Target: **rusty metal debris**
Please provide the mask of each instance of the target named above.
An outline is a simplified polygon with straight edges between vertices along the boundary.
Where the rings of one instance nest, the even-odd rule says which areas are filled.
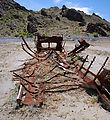
[[[61,92],[73,89],[76,89],[80,87],[80,86],[85,87],[90,87],[94,89],[96,89],[100,96],[104,101],[107,105],[110,105],[110,70],[108,70],[104,69],[104,67],[109,58],[108,56],[100,69],[97,74],[94,74],[94,73],[90,71],[90,69],[96,58],[95,56],[88,66],[88,68],[85,68],[84,65],[87,61],[88,55],[82,60],[78,53],[84,50],[90,46],[85,40],[81,39],[79,41],[80,45],[68,53],[65,50],[63,44],[62,46],[63,38],[64,37],[59,36],[47,37],[41,36],[37,36],[38,38],[36,42],[37,51],[33,51],[28,45],[24,38],[22,38],[24,43],[22,45],[23,50],[31,56],[33,58],[27,63],[25,63],[23,68],[18,70],[22,71],[22,74],[18,74],[14,72],[15,79],[13,80],[19,80],[20,82],[18,94],[17,99],[18,104],[21,105],[36,105],[34,104],[41,105],[43,102],[45,93],[48,92]],[[44,48],[43,46],[42,48],[42,43],[48,43],[48,47]],[[50,47],[51,42],[52,43],[57,43],[56,47]]]

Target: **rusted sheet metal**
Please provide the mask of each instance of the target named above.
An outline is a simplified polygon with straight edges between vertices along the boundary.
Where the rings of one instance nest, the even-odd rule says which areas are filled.
[[[80,45],[76,46],[75,49],[74,49],[67,54],[72,55],[73,55],[78,53],[84,50],[90,46],[90,44],[85,41],[85,40],[81,38],[79,41],[78,39],[78,41]]]
[[[37,43],[36,45],[38,53],[39,52],[41,52],[43,50],[51,50],[49,49],[53,50],[56,50],[61,52],[62,51],[62,47],[63,37],[59,36],[46,37],[44,36],[37,36],[36,44]],[[45,48],[42,46],[42,43],[48,43],[48,46]],[[56,43],[56,47],[50,47],[51,42],[52,43]]]
[[[38,36],[37,45],[36,43],[37,51],[33,51],[29,46],[25,40],[26,39],[22,38],[24,43],[22,46],[23,50],[29,54],[32,58],[36,60],[36,62],[30,63],[25,63],[23,69],[21,69],[23,74],[19,75],[15,73],[14,74],[15,77],[20,80],[20,85],[18,93],[17,100],[19,105],[24,105],[22,104],[29,105],[42,104],[42,103],[44,99],[45,92],[54,91],[61,91],[71,89],[76,86],[90,87],[97,90],[97,91],[101,97],[105,102],[108,105],[110,105],[110,70],[108,70],[104,69],[104,67],[109,58],[108,56],[100,69],[97,74],[94,74],[94,73],[90,71],[90,69],[95,60],[95,56],[88,66],[88,68],[85,68],[84,65],[87,61],[88,55],[82,61],[80,56],[76,54],[84,50],[91,45],[84,40],[82,39],[79,40],[80,45],[75,48],[75,49],[68,53],[65,51],[64,46],[62,48],[62,45],[63,37],[59,36],[47,37],[42,36]],[[50,43],[54,43],[52,42],[57,43],[57,44],[56,48],[50,48]],[[49,46],[46,49],[41,46],[42,43],[46,43],[47,42]],[[64,80],[60,79],[61,77],[68,78],[68,82],[61,82]],[[72,79],[72,81],[68,83],[69,79]],[[56,78],[59,77],[59,79]],[[50,76],[49,78],[47,77]]]

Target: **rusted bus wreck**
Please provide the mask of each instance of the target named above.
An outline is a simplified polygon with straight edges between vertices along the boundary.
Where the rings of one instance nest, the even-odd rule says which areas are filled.
[[[104,68],[109,58],[108,56],[100,69],[99,69],[98,73],[94,74],[94,73],[90,71],[90,69],[96,58],[95,56],[88,66],[88,68],[85,68],[84,66],[87,60],[88,56],[88,55],[84,58],[81,57],[77,54],[89,47],[91,45],[81,38],[79,41],[79,46],[76,46],[73,50],[68,53],[67,53],[65,49],[64,50],[63,37],[61,36],[54,36],[50,37],[38,36],[36,38],[35,36],[36,43],[35,41],[36,46],[36,50],[34,51],[31,49],[27,43],[24,38],[22,38],[24,43],[22,46],[23,50],[31,56],[32,58],[29,62],[25,63],[23,68],[21,68],[22,74],[18,74],[13,71],[14,75],[14,80],[16,80],[20,81],[19,91],[18,92],[17,101],[20,106],[23,105],[36,105],[34,104],[40,105],[43,103],[45,95],[46,92],[50,92],[65,91],[75,88],[84,87],[89,87],[97,90],[97,91],[104,102],[107,106],[110,106],[110,70],[107,70]],[[42,43],[46,43],[49,45],[43,48]],[[56,46],[52,47],[50,43],[56,43]]]

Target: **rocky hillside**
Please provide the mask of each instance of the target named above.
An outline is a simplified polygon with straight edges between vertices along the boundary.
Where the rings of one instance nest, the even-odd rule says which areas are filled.
[[[68,9],[64,4],[60,10],[58,7],[52,7],[48,9],[43,8],[39,11],[36,11],[28,10],[24,7],[15,2],[13,1],[15,0],[0,0],[0,37],[10,37],[8,36],[15,37],[19,37],[23,35],[25,35],[28,37],[34,36],[33,35],[34,33],[39,32],[42,34],[50,35],[53,34],[63,34],[63,35],[68,37],[75,36],[96,36],[94,37],[101,36],[110,36],[110,23],[104,19],[94,13],[92,15],[88,15],[81,11],[77,11],[74,9]]]

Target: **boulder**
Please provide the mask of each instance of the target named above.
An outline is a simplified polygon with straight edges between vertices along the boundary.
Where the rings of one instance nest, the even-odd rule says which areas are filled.
[[[63,10],[62,15],[62,17],[65,17],[72,21],[74,21],[83,22],[84,20],[82,16],[79,12],[74,9],[65,9],[67,10]]]
[[[86,24],[86,22],[81,22],[80,21],[79,26],[85,26]]]
[[[31,33],[37,32],[37,25],[32,23],[33,22],[29,22],[27,26],[27,30],[30,34]]]
[[[107,36],[106,32],[96,23],[97,24],[89,23],[87,26],[86,30],[88,33],[92,33],[96,32],[100,35],[103,36]]]
[[[56,20],[60,21],[60,19],[57,15]]]
[[[48,15],[45,8],[42,8],[41,11],[41,15],[45,16],[49,16]]]

